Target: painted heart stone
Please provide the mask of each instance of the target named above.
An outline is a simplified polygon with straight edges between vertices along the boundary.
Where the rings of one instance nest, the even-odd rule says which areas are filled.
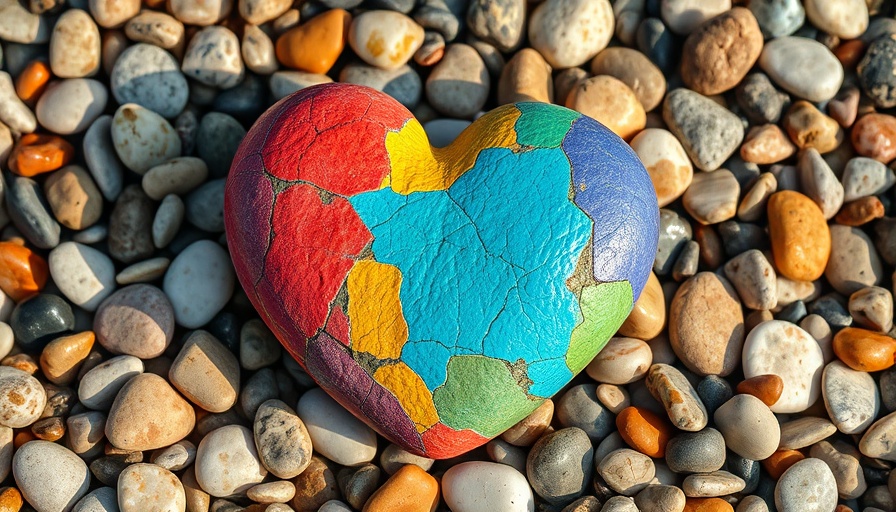
[[[634,152],[616,135],[592,119],[562,107],[537,103],[507,104],[481,117],[446,148],[431,148],[421,125],[406,108],[382,93],[355,85],[329,84],[304,89],[276,104],[258,120],[241,144],[228,177],[225,200],[227,239],[239,280],[257,310],[288,351],[331,396],[387,438],[414,453],[434,458],[449,458],[482,444],[518,422],[580,372],[623,323],[649,276],[658,238],[658,206],[652,183]]]

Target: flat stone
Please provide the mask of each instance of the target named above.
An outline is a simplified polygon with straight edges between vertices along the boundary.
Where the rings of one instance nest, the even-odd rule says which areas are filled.
[[[195,414],[192,406],[177,393],[163,378],[153,374],[146,373],[132,377],[121,389],[113,402],[105,427],[106,438],[117,448],[128,450],[150,450],[170,445],[184,438],[192,431],[195,424]]]
[[[155,247],[160,249],[168,246],[178,233],[182,224],[185,214],[185,205],[178,195],[170,194],[163,199],[156,212],[152,222],[152,240]]]
[[[187,399],[207,411],[218,413],[226,411],[236,403],[240,387],[240,367],[236,356],[211,334],[202,330],[195,330],[187,339],[172,364],[168,373],[169,380]]]
[[[842,84],[844,75],[843,67],[830,50],[820,43],[808,38],[786,36],[774,39],[766,44],[758,61],[760,66],[780,87],[797,96],[815,102],[822,102],[833,98]]]
[[[670,440],[666,446],[665,460],[671,470],[677,473],[708,473],[721,469],[725,463],[726,454],[725,449],[725,441],[721,433],[716,429],[709,427],[697,432],[690,432],[678,434]]]
[[[38,511],[66,511],[83,496],[87,493],[90,485],[90,474],[84,461],[72,452],[61,445],[41,440],[34,440],[24,444],[17,449],[12,461],[12,470],[15,482],[24,499]]]
[[[64,226],[76,230],[82,230],[95,224],[99,219],[103,210],[103,197],[91,177],[82,167],[75,165],[68,165],[51,174],[44,183],[44,191],[51,210],[57,221]]]
[[[810,450],[810,456],[821,460],[826,463],[831,470],[836,481],[839,496],[844,499],[855,499],[862,495],[867,488],[866,480],[859,461],[860,455],[859,451],[851,444],[839,440],[832,443],[821,441],[812,446]]]
[[[170,446],[154,451],[150,459],[152,463],[161,467],[169,471],[180,471],[193,464],[196,456],[196,446],[188,440],[182,440]]]
[[[655,474],[655,468],[653,460],[647,456],[631,449],[623,448],[612,452],[605,456],[597,465],[597,471],[611,489],[625,496],[633,496],[649,485]]]
[[[663,404],[667,414],[673,425],[680,430],[695,432],[702,430],[708,422],[708,415],[706,409],[696,391],[681,372],[672,366],[664,364],[655,364],[650,367],[646,380],[646,384],[652,395]]]
[[[122,189],[124,171],[125,167],[117,155],[111,133],[112,116],[104,115],[97,118],[86,131],[82,146],[84,159],[93,179],[107,201],[113,201],[117,199]]]
[[[116,153],[126,167],[141,175],[153,167],[175,157],[180,156],[181,150],[181,141],[173,127],[160,115],[135,103],[127,103],[120,106],[116,111],[111,124],[112,139]]]
[[[661,4],[660,13],[664,22],[677,34],[685,35],[690,33],[706,21],[731,9],[731,0],[713,0],[709,1],[689,0],[671,0]]]
[[[311,438],[304,424],[291,408],[281,401],[275,399],[264,402],[257,410],[253,426],[255,443],[260,461],[266,469],[278,478],[287,479],[292,478],[302,473],[311,464],[312,448]]]
[[[596,384],[581,384],[568,389],[556,402],[555,416],[562,426],[582,428],[593,442],[598,442],[612,432],[614,424],[614,418],[598,401],[596,395]]]
[[[816,148],[809,148],[801,153],[798,166],[802,191],[820,207],[826,219],[831,219],[837,214],[844,202],[844,191],[843,187],[830,167],[824,160]]]
[[[633,338],[613,337],[585,369],[591,378],[599,382],[613,384],[627,384],[643,378],[647,373],[653,358],[649,345],[641,340]]]
[[[724,437],[728,448],[742,457],[753,460],[762,460],[768,457],[778,449],[781,434],[779,424],[771,410],[759,399],[751,395],[740,394],[735,396],[721,406],[715,411],[714,416],[716,427]]]
[[[124,27],[125,35],[130,39],[138,43],[146,43],[167,50],[172,50],[184,42],[184,25],[174,17],[164,12],[145,10],[128,20]]]
[[[781,477],[776,484],[774,496],[777,509],[782,512],[798,511],[815,512],[834,510],[838,501],[836,482],[830,469],[823,461],[813,458],[808,458],[793,464]]]
[[[869,196],[882,194],[896,183],[896,177],[893,170],[889,168],[885,164],[871,158],[863,157],[850,158],[844,169],[841,180],[844,190],[844,201],[851,201]]]
[[[346,466],[352,466],[370,462],[376,454],[376,437],[375,432],[347,411],[320,388],[316,388],[306,392],[300,399],[297,408],[298,415],[305,424],[315,450],[333,461]]]
[[[170,264],[169,258],[160,257],[146,260],[127,266],[115,276],[115,281],[120,285],[127,285],[154,281],[163,277]]]
[[[843,295],[848,296],[865,287],[877,285],[883,279],[883,268],[872,241],[861,229],[853,227],[835,225],[830,226],[831,240],[831,255],[824,272],[825,276],[832,287]]]
[[[647,487],[635,496],[635,504],[640,512],[654,512],[675,511],[684,510],[686,505],[686,498],[684,492],[678,487],[671,485],[660,485],[654,484]],[[569,512],[579,512],[576,508]],[[591,512],[586,510],[580,512]]]
[[[688,475],[682,482],[682,488],[686,496],[691,497],[715,497],[724,496],[739,492],[745,488],[745,483],[743,479],[726,471],[716,471],[709,473]]]
[[[714,171],[739,148],[744,136],[744,130],[739,118],[728,110],[708,98],[688,89],[680,88],[668,93],[663,105],[663,118],[671,131],[681,142],[685,150],[698,168],[705,171]]]
[[[154,44],[138,43],[124,50],[115,62],[110,78],[110,85],[113,95],[120,104],[134,103],[155,112],[165,118],[174,118],[186,107],[189,95],[188,83],[180,69],[177,59],[162,48]],[[147,11],[143,14],[162,15],[164,14]],[[181,37],[184,28],[181,24]]]
[[[683,196],[683,204],[685,208],[692,217],[702,224],[716,224],[733,218],[736,214],[740,192],[739,184],[733,174],[726,169],[719,169],[712,172],[702,172],[694,175],[692,182]]]
[[[58,134],[65,135],[79,133],[85,131],[105,109],[108,98],[108,93],[104,84],[96,80],[81,78],[73,78],[51,83],[40,97],[35,108],[35,114],[40,124],[47,129]]]
[[[120,475],[117,486],[118,502],[121,512],[136,512],[149,509],[164,510],[183,510],[186,506],[186,499],[183,487],[177,476],[168,470],[154,464],[139,463],[128,466]]]
[[[478,510],[492,510],[506,512],[524,512],[534,509],[534,496],[525,476],[509,466],[492,462],[472,461],[458,464],[446,471],[442,479],[442,493],[446,503],[451,510],[458,512],[472,512]]]
[[[48,258],[50,273],[55,283],[63,294],[74,304],[87,311],[95,311],[101,303],[115,290],[114,275],[114,264],[107,255],[91,247],[74,242],[64,242],[51,251]]]
[[[89,408],[97,410],[108,410],[111,406],[118,393],[127,381],[143,372],[144,368],[142,361],[136,357],[128,355],[123,355],[110,358],[89,370],[82,376],[78,385],[78,396],[81,403]]]
[[[490,87],[490,79],[484,62],[477,51],[473,47],[462,44],[452,44],[446,48],[445,54],[430,74],[425,87],[427,97],[431,105],[438,111],[455,118],[471,118],[484,106]]]
[[[169,267],[163,282],[163,288],[173,307],[174,317],[178,324],[188,328],[198,328],[209,322],[224,306],[232,295],[235,284],[235,276],[228,254],[217,243],[207,240],[200,240],[192,244],[178,254]]]
[[[623,82],[632,90],[645,111],[649,112],[661,104],[666,91],[666,81],[661,70],[642,53],[633,49],[621,47],[613,47],[602,50],[591,62],[590,68],[593,75],[609,75]]]
[[[782,450],[794,450],[807,447],[827,438],[837,432],[836,426],[827,419],[808,416],[789,421],[781,424],[781,437],[779,447]]]
[[[150,359],[161,355],[169,345],[173,337],[175,316],[171,303],[162,291],[153,286],[145,284],[134,284],[120,289],[105,299],[99,306],[94,320],[93,329],[97,336],[97,341],[105,348],[115,354],[128,354],[144,359]]]

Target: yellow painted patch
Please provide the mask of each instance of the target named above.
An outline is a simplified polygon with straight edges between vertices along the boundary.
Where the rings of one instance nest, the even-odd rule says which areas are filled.
[[[408,327],[403,315],[399,294],[402,277],[399,269],[394,266],[370,260],[363,260],[355,263],[347,277],[348,305],[348,316],[351,327],[351,345],[354,350],[368,353],[379,359],[396,359],[400,357],[402,348],[408,337]]]
[[[415,424],[417,430],[422,433],[440,420],[433,402],[432,395],[421,378],[403,362],[399,363],[380,367],[373,374],[374,379],[394,394],[409,417]]]
[[[479,154],[478,148],[488,147],[507,148],[518,148],[517,136],[514,126],[521,114],[520,110],[510,104],[499,108],[486,118],[481,119],[462,132],[453,143],[444,148],[432,148],[422,126],[416,119],[410,119],[400,131],[388,133],[386,137],[386,147],[390,156],[391,174],[383,180],[382,188],[389,186],[397,193],[406,195],[413,192],[443,190],[448,189],[460,176],[473,167]]]

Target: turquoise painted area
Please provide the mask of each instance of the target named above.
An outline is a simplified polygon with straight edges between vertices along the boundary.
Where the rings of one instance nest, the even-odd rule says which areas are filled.
[[[535,102],[515,104],[521,114],[514,126],[517,136],[517,142],[521,145],[542,148],[552,148],[560,146],[570,129],[574,121],[583,115],[567,108]]]
[[[400,357],[433,390],[444,383],[450,356],[480,354],[514,363],[523,362],[530,379],[538,384],[528,390],[537,396],[549,397],[572,377],[564,359],[574,327],[582,319],[576,296],[564,285],[592,231],[592,220],[568,199],[571,171],[568,159],[560,149],[539,149],[517,153],[503,147],[482,150],[474,167],[458,179],[449,190],[400,195],[388,188],[354,196],[348,199],[375,237],[372,249],[377,261],[398,266],[403,276],[400,297],[410,336]]]

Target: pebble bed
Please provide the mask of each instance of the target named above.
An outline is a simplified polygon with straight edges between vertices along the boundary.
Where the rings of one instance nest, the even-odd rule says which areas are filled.
[[[896,175],[889,165],[896,155],[896,23],[893,0],[577,0],[142,0],[0,0],[0,459],[0,511],[67,511],[469,512],[896,511],[896,348],[892,291],[896,261]],[[524,420],[480,449],[453,460],[426,460],[391,445],[322,392],[287,354],[253,310],[235,279],[223,234],[223,190],[231,159],[248,127],[272,102],[306,86],[334,81],[366,85],[386,92],[413,111],[437,146],[447,144],[482,111],[516,101],[555,102],[594,117],[630,143],[651,175],[661,208],[661,238],[650,280],[626,323],[581,376]]]

